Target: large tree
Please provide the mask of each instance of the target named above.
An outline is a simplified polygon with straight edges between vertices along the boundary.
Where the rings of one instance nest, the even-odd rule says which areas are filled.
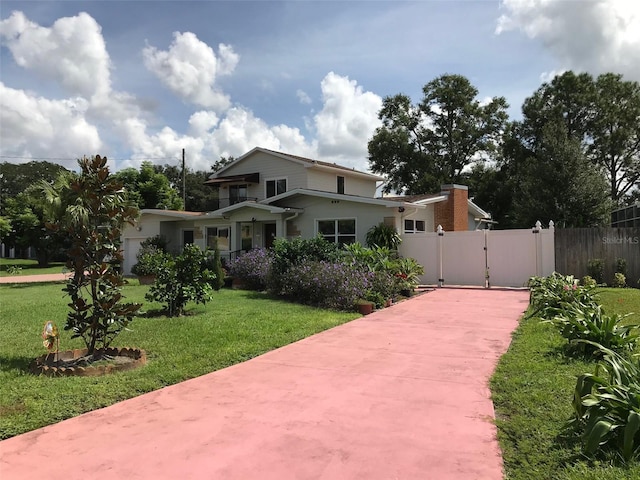
[[[423,100],[414,106],[409,97],[401,94],[385,98],[379,114],[382,124],[368,143],[370,168],[373,172],[386,175],[389,181],[384,188],[385,192],[393,191],[416,194],[436,191],[444,183],[453,183],[462,181],[464,169],[474,162],[487,158],[496,149],[507,117],[506,110],[508,105],[503,97],[496,97],[485,103],[476,99],[479,91],[462,75],[444,75],[431,81],[423,87]]]
[[[162,173],[158,173],[151,162],[146,161],[142,163],[139,171],[134,168],[123,169],[115,174],[115,178],[123,184],[129,201],[135,205],[140,209],[161,209],[180,210],[184,207],[179,191],[171,185],[168,178]]]
[[[215,209],[217,205],[217,190],[203,183],[208,179],[210,172],[204,171],[196,171],[186,168],[185,177],[185,209],[189,211],[205,212]],[[167,165],[161,166],[157,165],[153,167],[157,173],[162,174],[167,177],[169,183],[173,188],[182,192],[183,179],[182,169],[176,166]]]
[[[17,164],[4,162],[0,164],[0,215],[4,215],[6,203],[8,199],[17,197],[19,194],[35,183],[43,180],[51,183],[55,180],[60,172],[65,172],[68,170],[60,165],[44,161],[32,161],[27,163]]]

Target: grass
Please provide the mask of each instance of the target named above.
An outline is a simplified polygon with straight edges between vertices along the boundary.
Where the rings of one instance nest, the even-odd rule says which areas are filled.
[[[0,328],[3,340],[0,344],[0,439],[4,439],[191,378],[199,376],[247,360],[263,353],[359,317],[355,314],[316,309],[270,298],[255,292],[225,289],[215,293],[213,301],[206,305],[192,306],[185,317],[170,319],[156,315],[138,318],[114,341],[114,346],[130,346],[146,349],[149,363],[140,369],[102,377],[54,378],[31,375],[27,367],[35,357],[45,353],[40,335],[44,322],[54,320],[62,332],[61,350],[85,347],[80,339],[71,340],[69,332],[63,330],[68,302],[62,291],[62,283],[54,284],[24,284],[0,286]],[[131,284],[123,288],[128,300],[142,302],[149,287]],[[146,302],[143,308],[149,311],[158,310],[160,305]]]
[[[594,363],[568,358],[563,355],[565,341],[558,333],[553,325],[540,323],[539,318],[527,318],[522,320],[514,335],[509,351],[502,357],[491,381],[492,396],[495,405],[499,440],[502,448],[507,480],[635,480],[640,479],[640,463],[633,463],[626,466],[611,458],[588,459],[581,454],[580,438],[563,428],[573,414],[571,404],[577,376],[595,370]],[[629,317],[625,321],[640,323],[640,289],[614,289],[608,288],[599,290],[599,299],[607,313],[620,313],[637,312]]]
[[[36,260],[4,258],[0,258],[0,277],[28,275],[53,274],[62,273],[65,266],[65,262],[51,262],[47,268],[39,267]],[[18,272],[12,274],[7,271],[11,266],[15,266],[19,268]]]

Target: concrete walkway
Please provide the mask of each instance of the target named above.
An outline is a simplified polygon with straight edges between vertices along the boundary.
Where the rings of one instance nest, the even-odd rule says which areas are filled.
[[[254,479],[269,480],[342,479],[501,480],[502,463],[493,420],[494,413],[487,382],[497,361],[510,344],[510,335],[527,305],[528,295],[525,291],[443,289],[428,293],[229,368],[128,400],[57,424],[0,442],[0,479],[58,479]]]
[[[20,275],[6,276],[0,277],[0,284],[8,284],[29,283],[52,282],[61,282],[67,280],[73,274],[69,273],[65,274],[61,273],[55,273],[53,274],[27,275]]]

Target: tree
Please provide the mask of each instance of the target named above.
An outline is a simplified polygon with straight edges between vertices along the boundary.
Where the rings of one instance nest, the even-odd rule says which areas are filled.
[[[214,163],[211,168],[213,172],[216,172],[221,169],[232,163],[236,160],[236,158],[232,156],[221,156],[219,160]]]
[[[552,220],[560,227],[590,227],[605,224],[608,218],[610,207],[606,182],[601,172],[585,155],[577,138],[567,135],[566,126],[562,121],[557,120],[548,123],[543,127],[539,137],[527,138],[525,132],[530,131],[522,125],[516,125],[511,131],[511,135],[522,135],[504,142],[508,146],[512,141],[519,142],[519,147],[511,150],[508,164],[504,166],[504,172],[508,174],[512,196],[512,221],[514,226],[525,228],[532,226],[538,220],[545,222]]]
[[[426,193],[436,190],[444,183],[459,183],[467,166],[491,155],[497,147],[507,118],[506,110],[508,106],[504,97],[496,97],[484,105],[476,99],[478,92],[465,77],[458,75],[443,75],[423,86],[423,100],[417,105],[413,105],[409,97],[401,94],[385,98],[379,114],[382,124],[369,142],[369,163],[372,171],[387,176],[389,181],[384,188],[385,192],[395,191],[410,194]]]
[[[121,230],[125,223],[133,224],[139,212],[128,204],[122,184],[109,174],[106,157],[95,156],[90,159],[84,158],[78,161],[81,171],[80,175],[69,182],[69,201],[62,219],[49,227],[54,231],[64,232],[71,241],[67,265],[73,272],[64,289],[71,299],[65,330],[73,330],[72,338],[81,337],[85,343],[89,355],[93,355],[98,347],[106,348],[113,340],[134,318],[141,305],[136,303],[122,303],[121,287],[125,283],[119,269],[123,258],[121,248]],[[54,203],[58,200],[53,194],[47,201]]]
[[[59,173],[68,170],[60,165],[44,161],[32,161],[24,164],[0,163],[0,215],[5,215],[5,206],[8,199],[15,197],[32,185],[40,181],[53,182],[57,177]]]
[[[216,208],[217,204],[217,190],[205,184],[209,177],[210,173],[206,171],[193,171],[187,168],[185,174],[185,209],[189,211],[198,211],[196,212],[210,211]],[[171,186],[176,189],[182,190],[182,173],[181,169],[175,166],[166,165],[162,166],[154,166],[155,171],[166,176]]]
[[[114,175],[118,181],[122,182],[127,193],[129,201],[136,205],[140,209],[161,209],[180,210],[184,207],[178,190],[170,185],[169,179],[161,173],[156,172],[154,165],[147,161],[142,163],[139,172],[133,168],[124,169]]]

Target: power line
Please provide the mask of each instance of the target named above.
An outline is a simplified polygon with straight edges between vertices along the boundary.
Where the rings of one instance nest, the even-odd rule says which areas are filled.
[[[9,159],[32,160],[40,160],[63,161],[69,160],[73,161],[78,160],[78,157],[28,157],[22,156],[0,155],[0,159]],[[120,158],[106,157],[109,159],[114,161],[118,161],[131,160],[137,161],[170,160],[179,160],[179,157],[159,157],[137,158]]]

